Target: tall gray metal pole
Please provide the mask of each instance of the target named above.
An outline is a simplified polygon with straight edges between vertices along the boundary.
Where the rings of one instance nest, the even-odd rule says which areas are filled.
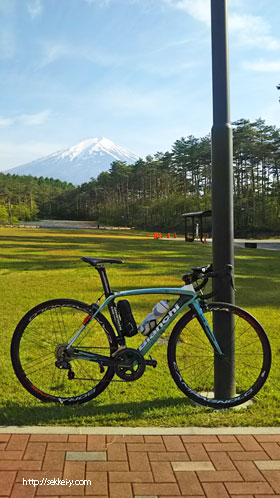
[[[211,0],[212,58],[213,104],[212,151],[212,208],[213,230],[213,262],[214,270],[223,269],[226,264],[233,264],[233,173],[232,164],[233,160],[232,141],[232,131],[230,121],[228,49],[227,0]],[[225,354],[225,360],[215,358],[215,397],[219,399],[225,399],[233,396],[235,392],[234,371],[234,323],[227,312],[216,312],[214,316],[214,332]],[[234,303],[234,292],[229,282],[223,282],[216,278],[213,285],[217,293],[215,301]]]

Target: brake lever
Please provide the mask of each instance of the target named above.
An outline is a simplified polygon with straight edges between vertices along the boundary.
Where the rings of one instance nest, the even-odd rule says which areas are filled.
[[[234,291],[236,291],[236,289],[234,285],[233,269],[233,265],[229,264],[226,264],[224,270],[224,277],[229,277],[229,281],[231,286]]]
[[[235,293],[236,291],[236,287],[235,289],[233,275],[231,275],[230,282],[230,284],[232,288],[234,291]]]

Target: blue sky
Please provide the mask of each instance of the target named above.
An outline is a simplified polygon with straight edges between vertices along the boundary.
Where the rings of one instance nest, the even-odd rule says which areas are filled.
[[[89,137],[104,136],[142,157],[161,151],[169,150],[176,139],[187,135],[203,136],[210,132],[212,123],[211,51],[210,28],[210,0],[0,0],[0,88],[1,96],[0,119],[0,171],[16,166],[53,152]],[[280,0],[229,0],[231,119],[247,118],[251,120],[262,116],[267,123],[280,127],[280,105],[278,101],[280,93],[275,87],[280,81]]]

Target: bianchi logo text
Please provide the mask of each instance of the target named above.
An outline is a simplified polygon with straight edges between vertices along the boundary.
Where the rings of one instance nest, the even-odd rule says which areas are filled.
[[[141,351],[162,328],[169,320],[180,308],[181,307],[177,304],[174,305],[174,306],[161,321],[157,326],[149,335],[143,343],[139,346],[138,350]]]

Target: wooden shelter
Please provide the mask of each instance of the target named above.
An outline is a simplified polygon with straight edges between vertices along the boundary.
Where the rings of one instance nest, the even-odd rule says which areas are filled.
[[[204,223],[203,225],[204,218],[212,216],[212,210],[206,210],[202,211],[187,213],[182,215],[185,220],[185,241],[193,242],[197,236],[203,243],[204,231]],[[191,221],[191,230],[188,229],[188,222],[189,218]]]

